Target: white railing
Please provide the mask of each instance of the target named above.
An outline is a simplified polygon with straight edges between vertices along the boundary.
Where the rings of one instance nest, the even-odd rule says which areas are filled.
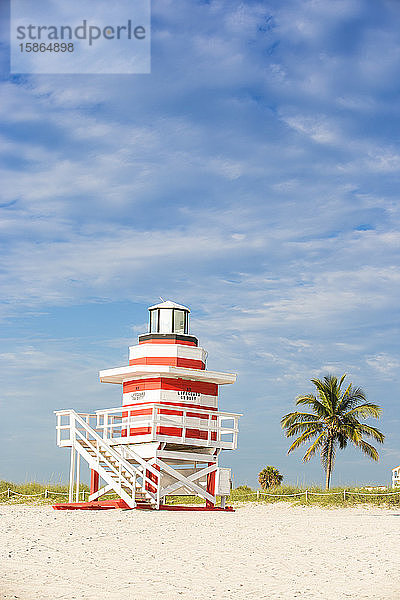
[[[74,428],[79,428],[84,435],[85,427],[80,427],[78,421],[74,419],[75,415],[78,415],[85,423],[87,425],[94,429],[96,428],[97,418],[96,414],[86,413],[77,413],[71,409],[66,410],[55,411],[56,419],[56,424],[57,446],[71,446],[75,437],[74,432]],[[63,433],[67,433],[68,435],[64,437]]]
[[[129,504],[134,504],[136,489],[141,488],[153,502],[159,504],[159,471],[139,456],[131,449],[128,457],[136,462],[139,466],[134,465],[108,444],[106,439],[102,438],[89,423],[91,422],[95,425],[97,421],[97,416],[89,413],[77,413],[73,410],[55,411],[57,422],[57,445],[62,446],[71,446],[72,452],[76,451],[87,461],[90,467],[96,470],[109,485],[122,497],[126,500],[128,495]],[[157,482],[150,478],[150,473],[157,478]],[[123,490],[122,486],[130,490],[129,495]],[[151,493],[149,486],[157,491]],[[68,433],[67,437],[63,437],[63,432]],[[73,470],[71,466],[71,473],[73,479]],[[94,456],[89,453],[89,448]],[[106,465],[106,469],[101,464]],[[141,480],[140,484],[137,479]]]
[[[238,426],[238,421],[241,414],[213,411],[200,408],[190,408],[160,403],[148,403],[140,405],[126,406],[96,411],[97,418],[96,429],[103,432],[103,438],[111,443],[126,444],[139,443],[151,441],[158,441],[187,444],[225,449],[233,449],[237,448]],[[137,414],[143,411],[147,414]],[[230,420],[229,426],[225,423]]]

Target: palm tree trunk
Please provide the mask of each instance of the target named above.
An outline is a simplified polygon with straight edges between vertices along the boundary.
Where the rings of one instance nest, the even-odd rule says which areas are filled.
[[[330,481],[332,469],[332,458],[333,442],[332,438],[330,438],[328,444],[329,444],[328,449],[327,463],[326,478],[326,490],[329,490],[330,485]]]

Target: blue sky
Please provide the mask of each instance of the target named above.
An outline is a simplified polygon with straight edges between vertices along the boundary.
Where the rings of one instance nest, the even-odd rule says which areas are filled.
[[[399,378],[399,130],[400,8],[397,1],[324,0],[246,1],[153,0],[152,7],[152,73],[148,75],[53,75],[9,76],[6,3],[3,3],[0,107],[1,255],[0,285],[1,477],[13,480],[67,479],[67,451],[56,448],[53,409],[91,410],[120,405],[119,387],[98,383],[97,370],[127,364],[127,349],[147,327],[147,308],[162,296],[192,308],[191,330],[209,352],[208,368],[238,372],[238,382],[221,390],[221,409],[242,413],[239,451],[225,454],[223,462],[234,469],[235,482],[255,485],[258,471],[267,464],[277,466],[288,482],[323,482],[319,459],[302,465],[300,452],[287,456],[288,441],[281,432],[279,418],[293,407],[296,394],[312,391],[310,377],[344,372],[385,410],[379,425],[387,436],[377,465],[351,449],[339,454],[332,483],[388,483],[391,468],[400,464]]]

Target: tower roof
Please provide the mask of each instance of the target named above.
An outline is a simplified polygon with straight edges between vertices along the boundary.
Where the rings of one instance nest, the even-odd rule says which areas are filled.
[[[158,304],[149,307],[149,310],[157,309],[158,308],[171,309],[171,308],[183,310],[190,312],[190,309],[184,306],[168,300]]]

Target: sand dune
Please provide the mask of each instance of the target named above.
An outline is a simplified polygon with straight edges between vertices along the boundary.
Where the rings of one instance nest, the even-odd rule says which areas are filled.
[[[153,600],[265,599],[351,599],[398,600],[400,596],[400,570],[399,547],[400,510],[372,508],[328,509],[296,507],[281,503],[269,506],[245,505],[233,513],[119,511],[54,511],[49,507],[0,505],[0,535],[1,571],[0,598],[27,600]]]

